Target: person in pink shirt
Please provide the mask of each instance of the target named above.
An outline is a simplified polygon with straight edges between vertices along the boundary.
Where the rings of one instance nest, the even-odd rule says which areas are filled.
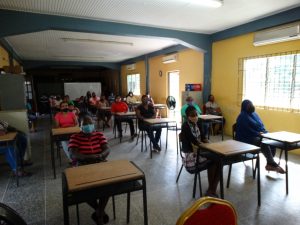
[[[55,127],[63,128],[77,126],[78,124],[76,115],[72,112],[69,112],[68,105],[68,103],[66,102],[61,102],[60,105],[60,112],[58,112],[55,116]]]
[[[56,113],[54,120],[55,122],[54,126],[57,128],[64,128],[77,126],[78,124],[77,116],[72,112],[70,112],[68,106],[68,102],[63,101],[63,102],[60,103],[60,112]],[[63,149],[70,163],[72,162],[71,156],[69,151],[68,149],[68,145],[69,141],[61,141],[61,146]]]

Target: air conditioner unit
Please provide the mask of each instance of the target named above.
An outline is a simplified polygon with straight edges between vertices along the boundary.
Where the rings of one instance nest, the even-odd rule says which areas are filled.
[[[299,39],[300,39],[300,22],[296,23],[294,23],[281,26],[256,32],[254,35],[254,40],[253,45],[256,46],[271,44],[288,41]]]
[[[177,60],[177,54],[173,54],[165,56],[162,58],[162,61],[164,64],[176,62]]]
[[[136,66],[135,68],[135,63],[133,64],[126,65],[126,70],[135,70]]]

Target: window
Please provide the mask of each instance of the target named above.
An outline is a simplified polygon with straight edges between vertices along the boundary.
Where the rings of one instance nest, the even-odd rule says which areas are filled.
[[[272,55],[250,58],[242,58],[239,64],[239,73],[242,77],[240,86],[243,87],[239,89],[242,93],[242,99],[250,99],[256,106],[268,109],[282,110],[289,111],[300,112],[300,51],[292,52],[282,54]]]
[[[140,74],[129,74],[131,75],[127,75],[127,92],[128,92],[132,91],[134,95],[140,95]]]

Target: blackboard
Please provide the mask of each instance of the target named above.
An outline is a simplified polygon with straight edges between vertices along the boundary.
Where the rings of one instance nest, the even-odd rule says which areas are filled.
[[[26,108],[25,89],[24,84],[25,86],[25,80],[23,75],[7,74],[1,74],[0,77],[0,109],[3,110],[17,110],[24,109]]]

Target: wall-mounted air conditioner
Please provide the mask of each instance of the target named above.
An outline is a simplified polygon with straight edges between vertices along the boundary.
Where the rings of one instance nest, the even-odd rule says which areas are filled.
[[[165,56],[162,58],[162,61],[164,64],[176,62],[177,60],[177,54],[173,54]]]
[[[293,40],[300,39],[300,22],[296,22],[298,23],[294,23],[276,27],[256,32],[254,35],[254,40],[253,45],[256,46],[278,43],[280,42],[289,41]]]
[[[133,64],[126,65],[126,70],[135,70],[136,66],[135,67],[135,63]]]

